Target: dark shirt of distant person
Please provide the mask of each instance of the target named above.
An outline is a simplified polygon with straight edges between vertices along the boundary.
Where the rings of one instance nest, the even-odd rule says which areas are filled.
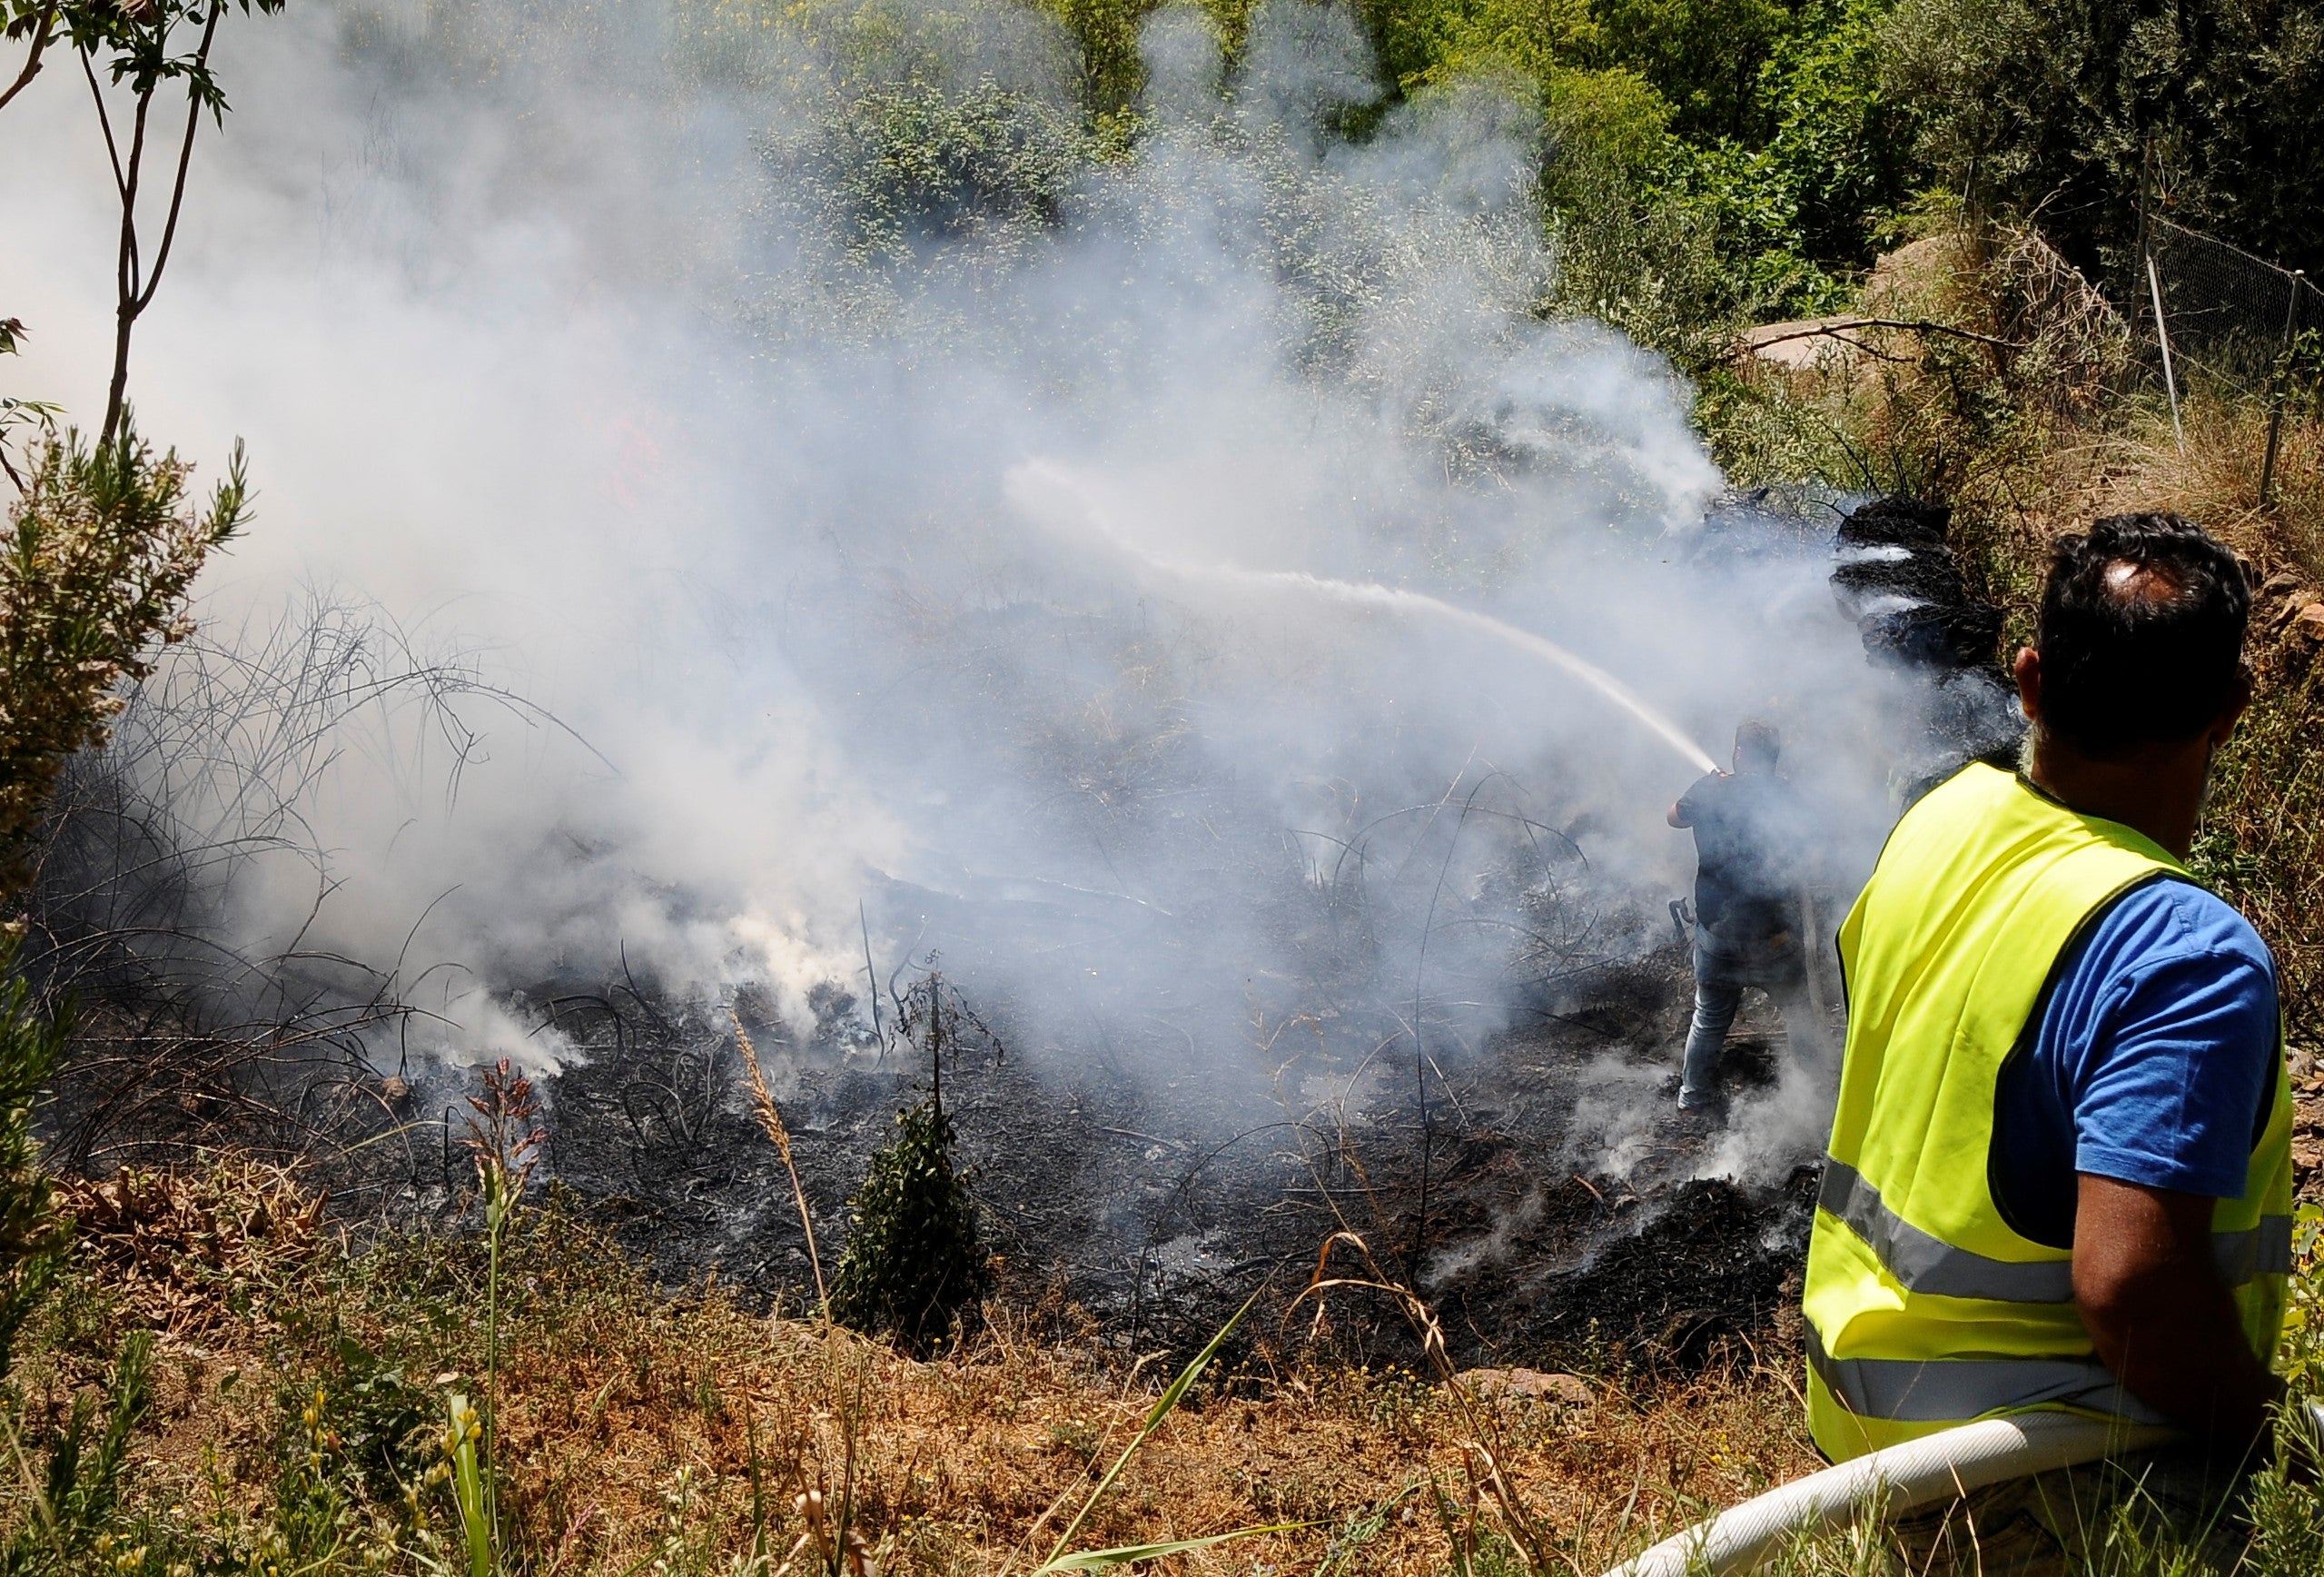
[[[1732,771],[1708,773],[1687,789],[1666,814],[1669,826],[1694,832],[1698,860],[1694,896],[1696,924],[1713,934],[1716,951],[1739,955],[1781,947],[1795,941],[1798,927],[1797,873],[1802,844],[1795,797],[1790,783],[1777,773],[1782,741],[1775,728],[1752,719],[1736,729]]]
[[[1718,1076],[1725,1046],[1746,988],[1758,987],[1774,1000],[1795,1051],[1817,1062],[1826,1061],[1823,1026],[1813,1006],[1801,940],[1800,872],[1808,841],[1794,788],[1777,772],[1782,739],[1774,726],[1753,719],[1736,729],[1732,771],[1709,773],[1686,791],[1666,813],[1669,826],[1694,832],[1697,852],[1693,958],[1696,995],[1684,1058],[1678,1105],[1684,1112],[1716,1116],[1726,1107]]]

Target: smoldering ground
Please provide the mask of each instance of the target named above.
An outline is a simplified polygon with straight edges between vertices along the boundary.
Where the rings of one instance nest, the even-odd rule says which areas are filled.
[[[1699,766],[1576,672],[1404,608],[1288,590],[1299,577],[1425,593],[1558,642],[1718,755],[1738,717],[1773,715],[1821,816],[1815,860],[1843,891],[1877,848],[1890,764],[1919,726],[1918,688],[1873,666],[1829,594],[1824,531],[1738,516],[1706,526],[1718,487],[1669,367],[1590,321],[1544,312],[1556,253],[1532,194],[1542,150],[1530,113],[1485,84],[1384,102],[1350,12],[1275,0],[1230,62],[1201,13],[1166,9],[1147,21],[1138,113],[1092,125],[1071,41],[1043,16],[1002,5],[767,7],[670,2],[606,6],[319,5],[232,34],[232,115],[200,146],[189,226],[132,374],[143,425],[206,459],[246,438],[261,485],[260,522],[206,582],[207,646],[165,670],[104,770],[156,806],[201,788],[216,808],[186,823],[235,858],[188,862],[183,924],[240,961],[232,991],[294,977],[306,1003],[390,1006],[343,1022],[351,1056],[410,1075],[499,1055],[603,1072],[631,1032],[560,1007],[595,991],[674,1004],[668,1055],[700,1056],[726,1001],[757,1017],[780,1091],[826,1091],[868,1045],[869,988],[935,958],[1004,1026],[1030,1093],[1103,1067],[1140,1106],[1229,1133],[1386,1066],[1463,1079],[1502,1026],[1584,1019],[1625,1071],[1671,1051],[1590,1017],[1589,994],[1666,941],[1692,852],[1660,816]],[[30,345],[24,386],[89,411],[104,364],[109,237],[103,154],[63,73],[11,109],[22,152],[0,175]],[[214,675],[268,646],[305,651],[320,600],[334,658],[217,715]],[[1109,525],[1077,536],[1025,507],[1025,467],[1073,478]],[[1567,1172],[1600,1167],[1591,1134],[1564,1134]],[[298,738],[295,771],[252,739]],[[665,1082],[711,1089],[712,1062]]]

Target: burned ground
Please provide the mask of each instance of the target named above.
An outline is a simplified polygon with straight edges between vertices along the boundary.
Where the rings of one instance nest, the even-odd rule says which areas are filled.
[[[1469,1062],[1430,1070],[1425,1119],[1409,1061],[1297,1056],[1274,1071],[1272,1113],[1214,1076],[1142,1081],[1092,1064],[1067,1075],[1017,1056],[946,1073],[947,1099],[1011,1303],[1080,1308],[1124,1352],[1197,1345],[1250,1294],[1285,1312],[1309,1285],[1326,1242],[1344,1231],[1362,1240],[1334,1249],[1333,1274],[1417,1279],[1459,1363],[1572,1363],[1649,1345],[1684,1363],[1770,1324],[1803,1246],[1810,1201],[1799,1180],[1758,1187],[1692,1177],[1710,1135],[1671,1116],[1652,1118],[1617,1165],[1601,1133],[1580,1131],[1576,1094],[1606,1078],[1609,1048],[1636,1070],[1631,1087],[1665,1113],[1688,997],[1682,954],[1670,947],[1603,981],[1587,1013],[1542,1014],[1494,1037]],[[786,1173],[742,1100],[735,1044],[705,1017],[698,1044],[651,1053],[633,1026],[551,1083],[553,1168],[666,1283],[716,1274],[768,1303],[797,1307],[813,1295],[806,1245]],[[918,1098],[919,1073],[874,1048],[850,1046],[796,1059],[781,1102],[826,1266],[846,1234],[846,1199],[900,1106]],[[1352,1362],[1409,1361],[1416,1337],[1394,1298],[1348,1290],[1302,1305],[1297,1326]],[[1733,1054],[1739,1078],[1765,1080],[1784,1055],[1781,1030],[1746,1018]]]
[[[1813,1208],[1812,1146],[1760,1155],[1749,1183],[1706,1175],[1717,1133],[1682,1122],[1670,1101],[1690,996],[1686,947],[1657,909],[1599,884],[1577,836],[1502,809],[1500,852],[1469,867],[1458,916],[1438,907],[1469,810],[1428,843],[1446,800],[1365,823],[1335,859],[1287,859],[1279,840],[1234,832],[1235,785],[1172,780],[1160,835],[1262,871],[1261,927],[1296,976],[1251,974],[1239,1014],[1166,997],[1184,971],[1088,984],[1069,1008],[1012,1000],[1004,970],[980,977],[980,955],[1022,954],[1095,926],[1131,938],[1130,957],[1212,946],[1201,867],[1166,904],[1028,880],[875,888],[865,943],[923,968],[932,926],[996,1039],[946,1072],[947,1097],[1007,1304],[1073,1314],[1123,1354],[1196,1346],[1252,1293],[1279,1315],[1269,1326],[1350,1362],[1409,1362],[1419,1339],[1398,1294],[1350,1285],[1303,1297],[1319,1275],[1413,1287],[1436,1313],[1455,1362],[1591,1365],[1648,1351],[1684,1364],[1777,1323]],[[846,1236],[849,1197],[926,1071],[836,986],[814,1003],[821,1027],[801,1034],[750,989],[721,997],[625,975],[618,981],[543,983],[509,1004],[571,1048],[551,1079],[543,1185],[564,1190],[668,1286],[716,1275],[763,1306],[802,1306],[815,1291],[791,1179],[749,1106],[737,1024],[762,1046],[826,1269]],[[154,975],[82,966],[104,1053],[69,1071],[50,1120],[87,1168],[232,1144],[306,1165],[348,1223],[462,1223],[472,1170],[460,1141],[472,1072],[413,1058],[382,1077],[369,1045],[391,1002],[360,1022],[254,1014],[192,1064],[164,1045],[197,1017],[187,994],[156,1020]],[[1842,564],[1834,587],[1876,655],[1924,674],[1933,698],[1925,760],[1903,763],[1908,778],[2006,742],[1984,608],[1968,596],[1931,511],[1894,502],[1860,511],[1841,529],[1842,546],[1875,556]],[[1518,937],[1508,954],[1445,960],[1392,1001],[1381,985],[1450,920]],[[1738,1028],[1730,1077],[1769,1085],[1787,1060],[1782,1032],[1753,1007]],[[1945,639],[1890,642],[1892,601]],[[1713,550],[1749,553],[1762,528],[1729,525]],[[1392,862],[1362,840],[1391,823],[1406,841]],[[133,957],[130,944],[105,939],[85,957]]]
[[[997,1034],[946,1069],[947,1099],[1009,1304],[1076,1312],[1124,1354],[1197,1346],[1253,1292],[1301,1339],[1352,1362],[1411,1362],[1418,1338],[1397,1297],[1350,1288],[1300,1303],[1330,1239],[1335,1274],[1413,1285],[1439,1312],[1458,1362],[1565,1363],[1648,1344],[1691,1359],[1768,1323],[1805,1233],[1805,1206],[1785,1188],[1693,1181],[1712,1135],[1681,1126],[1668,1110],[1689,997],[1686,953],[1666,917],[1599,913],[1578,852],[1493,870],[1476,901],[1523,924],[1522,969],[1498,984],[1445,967],[1424,997],[1382,1002],[1370,980],[1411,907],[1384,870],[1323,885],[1288,879],[1277,924],[1304,977],[1252,983],[1240,1035],[1201,1035],[1151,1007],[1145,987],[1094,997],[1079,1036],[1043,1037],[1005,992],[970,994]],[[539,987],[514,1004],[573,1049],[543,1088],[549,1113],[541,1185],[563,1189],[668,1286],[716,1275],[763,1306],[801,1307],[815,1293],[792,1185],[747,1096],[737,1024],[763,1047],[826,1269],[846,1237],[849,1198],[927,1070],[841,993],[819,1000],[823,1030],[801,1036],[747,990],[726,1001],[629,979]],[[415,1057],[383,1076],[344,1026],[323,1015],[246,1017],[193,1036],[200,994],[102,938],[82,947],[83,1046],[46,1117],[71,1165],[97,1175],[232,1148],[302,1167],[349,1226],[464,1224],[474,1172],[460,1136],[476,1073]],[[1050,892],[1007,889],[952,898],[951,931],[1004,948],[1089,917]],[[1745,1021],[1734,1066],[1764,1080],[1781,1060],[1780,1034]],[[1198,925],[1153,930],[1153,947],[1194,945]],[[1616,1136],[1583,1096],[1624,1114]],[[1424,892],[1441,874],[1431,859],[1407,883]],[[1418,1066],[1409,1024],[1429,1028]]]

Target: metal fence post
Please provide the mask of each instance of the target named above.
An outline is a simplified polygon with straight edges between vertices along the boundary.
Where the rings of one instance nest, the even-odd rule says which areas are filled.
[[[2271,380],[2270,395],[2271,410],[2258,501],[2262,508],[2268,504],[2271,496],[2273,473],[2277,462],[2286,394],[2286,382],[2305,272],[2296,269],[2289,281],[2287,310],[2281,346]]]
[[[2185,446],[2170,340],[2164,319],[2161,283],[2151,253],[2145,257],[2146,273],[2151,293],[2157,339],[2161,349],[2162,366],[2172,419],[2177,447],[2183,454]]]

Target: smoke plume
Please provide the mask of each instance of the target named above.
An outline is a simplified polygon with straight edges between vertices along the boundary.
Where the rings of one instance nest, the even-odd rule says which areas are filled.
[[[1357,137],[1340,130],[1381,97],[1360,27],[1346,6],[1268,0],[1231,62],[1201,12],[1167,8],[1147,22],[1136,124],[1090,126],[1063,32],[1020,7],[897,0],[854,9],[637,0],[598,6],[341,2],[229,30],[232,114],[198,148],[188,224],[132,372],[141,425],[208,461],[245,438],[260,488],[258,525],[205,580],[205,643],[172,663],[118,753],[187,810],[188,835],[237,842],[200,915],[246,956],[361,959],[424,1008],[418,1049],[457,1059],[572,1056],[526,1008],[527,992],[616,973],[723,999],[755,988],[802,1046],[860,1018],[866,978],[934,956],[1004,1011],[1031,1052],[1263,1076],[1287,1017],[1362,1040],[1415,1032],[1450,1056],[1558,971],[1663,939],[1693,851],[1660,818],[1745,714],[1778,717],[1794,773],[1820,798],[1834,871],[1859,869],[1886,816],[1878,745],[1912,705],[1834,609],[1814,533],[1704,523],[1721,487],[1670,366],[1594,322],[1544,312],[1555,260],[1532,189],[1542,152],[1530,110],[1486,84],[1417,94]],[[33,331],[25,388],[93,412],[108,343],[109,184],[77,85],[60,70],[10,111],[8,285]],[[230,719],[203,711],[239,664],[281,681]],[[272,842],[252,834],[251,773],[272,776]],[[1557,645],[1569,663],[1494,635],[1482,620]]]

